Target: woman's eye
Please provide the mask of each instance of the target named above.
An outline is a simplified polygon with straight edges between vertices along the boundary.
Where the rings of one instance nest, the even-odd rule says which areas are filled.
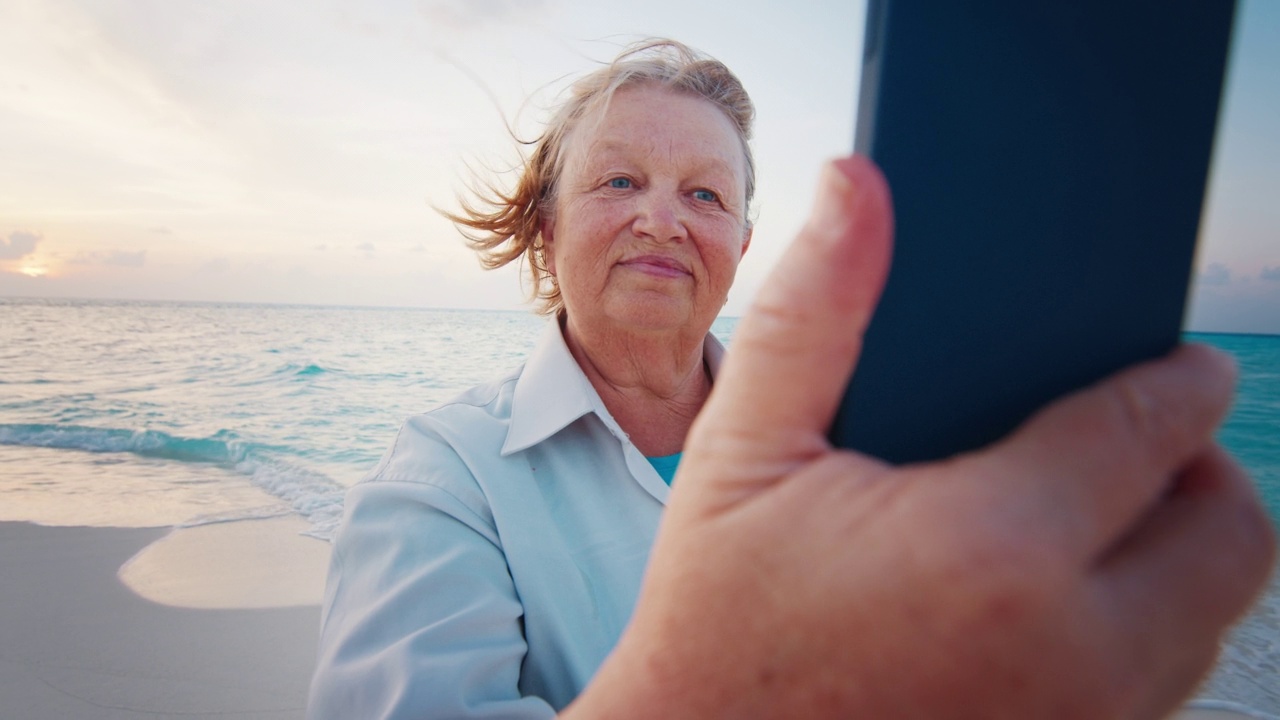
[[[608,181],[608,186],[617,189],[624,189],[632,187],[630,179],[623,177],[617,177]]]
[[[713,191],[702,189],[700,190],[696,190],[693,194],[697,200],[708,202],[715,202],[719,200],[717,196]]]

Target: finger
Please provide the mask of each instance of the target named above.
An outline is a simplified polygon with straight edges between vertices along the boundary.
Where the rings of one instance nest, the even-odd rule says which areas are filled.
[[[736,330],[731,349],[708,402],[694,428],[685,461],[694,461],[701,450],[733,448],[731,453],[735,466],[768,475],[781,466],[808,458],[825,447],[825,433],[859,353],[861,340],[887,276],[892,237],[892,210],[887,182],[870,160],[857,156],[830,163],[824,170],[817,203],[802,231],[769,277]]]
[[[1184,346],[1162,359],[1133,367],[1051,405],[1031,419],[1012,436],[985,453],[985,460],[999,462],[999,472],[990,472],[993,493],[1029,499],[1027,519],[1042,531],[1057,532],[1057,541],[1086,561],[1113,544],[1168,489],[1174,470],[1207,447],[1228,409],[1235,380],[1235,364],[1228,356],[1203,346]]]
[[[1219,447],[1212,446],[1183,469],[1172,492],[1148,513],[1134,531],[1108,553],[1098,569],[1099,589],[1117,632],[1112,635],[1120,645],[1115,652],[1131,668],[1141,668],[1157,681],[1145,703],[1152,710],[1168,710],[1183,697],[1210,666],[1225,628],[1240,617],[1262,588],[1275,557],[1275,537],[1266,514],[1246,474]]]

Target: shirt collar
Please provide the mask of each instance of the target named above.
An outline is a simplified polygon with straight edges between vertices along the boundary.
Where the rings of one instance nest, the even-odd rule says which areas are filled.
[[[559,322],[552,318],[542,333],[517,380],[512,400],[510,425],[501,452],[503,457],[528,448],[545,440],[588,413],[595,412],[618,437],[625,437],[572,355],[564,340]],[[712,379],[717,377],[726,348],[709,332],[704,341],[704,359]]]

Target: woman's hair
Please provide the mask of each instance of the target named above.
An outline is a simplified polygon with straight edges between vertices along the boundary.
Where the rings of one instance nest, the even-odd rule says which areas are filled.
[[[532,141],[519,141],[534,148],[515,170],[518,174],[514,188],[506,192],[490,182],[477,182],[473,188],[474,200],[462,199],[460,213],[442,213],[456,224],[486,269],[494,269],[523,258],[528,264],[532,281],[531,296],[540,314],[557,314],[563,306],[559,287],[547,267],[541,228],[554,210],[558,186],[564,166],[566,140],[584,117],[598,116],[618,90],[637,85],[653,85],[704,99],[719,108],[737,129],[745,159],[746,183],[744,208],[749,208],[755,191],[755,163],[749,146],[755,109],[740,81],[725,65],[681,43],[664,39],[651,39],[629,46],[609,64],[575,81],[541,134]]]

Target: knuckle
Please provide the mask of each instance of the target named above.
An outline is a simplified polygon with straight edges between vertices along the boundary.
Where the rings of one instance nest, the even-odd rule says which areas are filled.
[[[1126,377],[1118,383],[1112,398],[1121,426],[1138,440],[1154,434],[1155,424],[1159,415],[1149,394],[1140,384]]]
[[[787,334],[782,332],[806,321],[807,316],[803,307],[791,301],[784,293],[771,290],[763,290],[757,297],[748,314],[752,322],[767,332],[767,337],[784,336]]]
[[[1156,455],[1180,449],[1188,440],[1182,430],[1183,423],[1177,412],[1160,401],[1146,385],[1131,378],[1124,378],[1119,381],[1110,395],[1115,423],[1105,431],[1118,433],[1120,439],[1130,442],[1135,446]]]
[[[763,358],[791,357],[800,354],[829,356],[848,356],[853,354],[859,345],[861,336],[856,330],[856,323],[850,323],[839,333],[831,333],[830,318],[806,303],[798,302],[779,286],[767,286],[757,297],[735,335],[734,342],[742,355]]]

